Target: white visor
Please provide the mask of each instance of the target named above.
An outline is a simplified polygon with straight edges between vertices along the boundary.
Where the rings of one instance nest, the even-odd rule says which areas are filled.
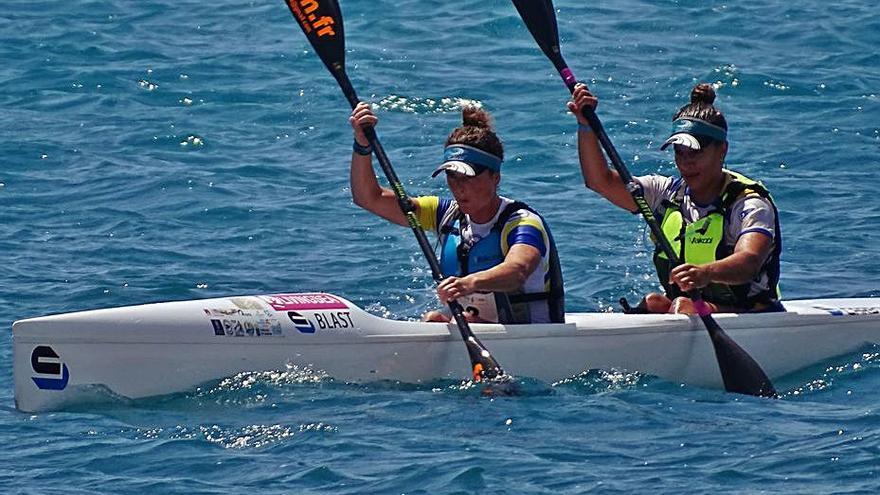
[[[440,173],[445,170],[451,171],[471,177],[476,176],[476,172],[470,164],[460,161],[455,161],[452,160],[445,162],[432,172],[432,177],[436,177]]]
[[[700,150],[701,148],[700,144],[696,137],[687,133],[677,133],[669,137],[659,149],[664,150],[671,145],[682,145],[695,150]]]

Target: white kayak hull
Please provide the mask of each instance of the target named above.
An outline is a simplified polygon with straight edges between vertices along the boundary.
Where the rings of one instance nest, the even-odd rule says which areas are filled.
[[[446,378],[459,379],[467,377],[470,366],[458,329],[454,325],[390,320],[371,315],[345,299],[329,294],[275,294],[161,303],[63,314],[22,320],[13,324],[15,394],[16,406],[23,411],[51,410],[94,396],[99,391],[132,399],[190,390],[203,383],[247,371],[282,370],[292,365],[313,369],[340,380],[355,382],[390,380],[414,383]],[[472,329],[511,376],[534,378],[551,383],[590,369],[613,369],[643,372],[676,382],[711,388],[724,387],[710,340],[699,318],[679,315],[630,315],[610,313],[568,313],[565,324],[514,325],[472,324]],[[785,313],[755,314],[719,314],[714,317],[726,332],[758,361],[772,379],[880,341],[880,298],[788,300]]]

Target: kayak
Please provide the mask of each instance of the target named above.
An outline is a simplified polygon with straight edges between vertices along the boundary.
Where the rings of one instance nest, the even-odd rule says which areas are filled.
[[[325,293],[302,293],[228,297],[160,303],[68,313],[20,320],[13,324],[15,402],[20,411],[54,410],[99,394],[133,399],[193,390],[198,385],[248,371],[282,370],[294,366],[315,370],[345,382],[395,381],[421,383],[441,379],[460,379],[467,376],[471,365],[455,324],[392,320],[372,315],[341,296]],[[515,325],[471,324],[472,330],[510,375],[554,383],[593,368],[636,371],[699,387],[724,388],[709,336],[698,316],[658,314],[569,313],[564,323]],[[791,300],[783,303],[787,312],[756,314],[715,314],[718,324],[761,365],[772,380],[833,357],[855,352],[865,345],[880,342],[880,298]]]

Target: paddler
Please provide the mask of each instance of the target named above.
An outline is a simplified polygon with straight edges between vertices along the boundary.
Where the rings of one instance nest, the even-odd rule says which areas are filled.
[[[766,187],[759,182],[723,167],[728,150],[728,127],[725,117],[713,104],[716,96],[713,86],[703,83],[693,87],[689,103],[674,113],[671,134],[661,147],[662,151],[672,146],[679,177],[648,175],[635,178],[665,235],[683,262],[675,267],[659,249],[654,252],[654,264],[666,294],[652,293],[647,295],[637,307],[640,312],[695,314],[693,303],[684,293],[698,288],[714,312],[759,312],[780,310],[778,285],[780,270],[781,234],[777,209]],[[598,100],[584,84],[578,84],[568,105],[578,120],[578,147],[580,164],[586,186],[600,194],[614,204],[631,212],[637,212],[636,204],[616,171],[609,169],[597,138],[581,113],[583,107],[596,107]]]
[[[423,228],[437,233],[440,265],[445,278],[438,284],[437,293],[441,302],[456,300],[465,308],[468,320],[476,322],[525,323],[564,322],[564,304],[563,283],[555,243],[546,222],[537,212],[524,203],[500,196],[497,191],[501,178],[501,167],[504,155],[502,143],[494,131],[489,113],[480,108],[469,106],[462,110],[463,124],[449,134],[444,147],[443,163],[433,171],[432,178],[444,172],[452,198],[429,196],[412,198],[412,205]],[[368,104],[362,102],[352,112],[349,120],[354,132],[354,139],[350,178],[352,195],[355,204],[398,225],[408,225],[392,191],[379,185],[372,166],[371,150],[362,128],[376,126],[379,120]],[[428,321],[450,321],[450,313],[432,310],[423,317]]]

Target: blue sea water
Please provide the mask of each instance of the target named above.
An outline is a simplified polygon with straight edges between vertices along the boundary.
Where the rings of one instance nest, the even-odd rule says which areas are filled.
[[[0,15],[0,249],[4,267],[0,292],[0,327],[25,317],[94,308],[228,295],[321,290],[338,293],[382,316],[410,319],[436,304],[427,267],[411,234],[366,214],[351,203],[346,177],[351,142],[347,103],[281,2],[89,1],[62,2],[5,0]],[[635,373],[593,370],[554,386],[527,380],[523,396],[490,399],[459,383],[350,385],[305,372],[246,373],[171,396],[32,415],[14,410],[11,331],[0,332],[0,483],[3,493],[828,493],[880,492],[880,352],[875,346],[804,370],[780,383],[782,400],[762,400],[688,387]],[[674,172],[671,156],[657,149],[672,116],[697,81],[715,82],[731,129],[730,167],[765,181],[779,203],[785,235],[782,284],[786,298],[880,296],[880,215],[876,206],[875,176],[880,159],[880,11],[870,2],[721,2],[624,0],[591,2],[556,1],[563,52],[572,68],[602,99],[598,114],[633,173]],[[583,188],[576,159],[573,117],[565,111],[566,90],[506,0],[349,0],[344,2],[348,71],[361,96],[378,107],[380,137],[410,194],[443,193],[445,183],[428,178],[463,102],[478,101],[494,113],[508,155],[501,192],[526,200],[548,217],[560,246],[570,311],[608,311],[620,296],[634,297],[655,287],[643,224]]]

